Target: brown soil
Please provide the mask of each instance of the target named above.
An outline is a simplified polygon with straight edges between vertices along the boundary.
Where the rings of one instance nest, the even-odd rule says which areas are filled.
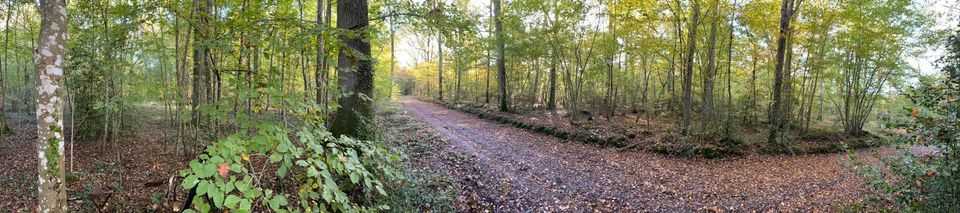
[[[844,154],[826,154],[791,156],[748,155],[743,157],[721,160],[675,158],[646,152],[622,152],[615,149],[579,143],[575,143],[485,120],[435,104],[404,97],[400,102],[413,117],[428,124],[449,142],[445,148],[471,157],[478,168],[476,178],[465,178],[461,181],[476,182],[484,199],[492,202],[493,211],[519,212],[532,210],[536,212],[547,211],[578,212],[596,211],[607,212],[642,211],[668,212],[701,210],[719,210],[834,211],[846,204],[857,201],[867,192],[858,176],[845,165],[847,161]]]

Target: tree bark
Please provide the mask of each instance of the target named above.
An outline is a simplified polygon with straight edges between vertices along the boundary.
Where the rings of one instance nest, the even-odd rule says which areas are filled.
[[[62,99],[61,90],[64,75],[65,45],[67,34],[66,5],[64,0],[41,0],[38,5],[42,16],[41,25],[41,31],[38,39],[39,45],[35,54],[38,77],[37,117],[38,137],[37,145],[38,155],[38,171],[39,177],[38,184],[39,212],[67,212],[67,199],[64,175],[63,156],[64,149]]]
[[[681,125],[681,133],[685,135],[689,134],[690,121],[692,117],[692,86],[694,53],[696,52],[696,37],[697,25],[699,25],[699,21],[700,9],[697,0],[693,0],[692,11],[693,15],[691,21],[688,26],[688,40],[687,51],[685,61],[685,67],[683,79],[683,108]]]
[[[443,95],[443,44],[442,35],[443,34],[438,31],[437,39],[438,47],[437,46],[438,52],[438,59],[439,57],[438,64],[438,100],[442,101],[444,96]]]
[[[324,0],[317,0],[317,9],[316,24],[320,31],[317,35],[317,54],[316,58],[317,62],[315,73],[315,91],[315,101],[318,105],[322,105],[325,101],[324,92],[325,87],[326,89],[326,77],[323,73],[326,71],[324,65],[326,61],[325,47],[323,33],[321,33],[325,31],[323,22],[324,16]]]
[[[3,50],[2,59],[0,59],[0,135],[4,135],[7,133],[11,132],[11,130],[8,126],[6,121],[5,112],[5,107],[6,81],[5,75],[9,66],[9,59],[7,53],[9,50],[9,34],[11,26],[10,21],[13,10],[12,5],[12,1],[7,1],[6,10],[6,15],[4,21],[4,25],[6,26],[4,30],[4,45]]]
[[[710,29],[707,51],[707,58],[708,62],[706,72],[702,78],[703,80],[703,92],[702,97],[703,101],[702,112],[704,125],[705,127],[710,126],[705,124],[715,122],[714,105],[714,81],[717,71],[717,56],[716,52],[717,34],[717,30],[719,23],[719,7],[719,0],[714,0],[713,5],[713,12],[712,23]]]
[[[208,0],[193,0],[194,8],[198,16],[195,25],[192,26],[194,31],[193,74],[192,100],[191,104],[193,125],[198,128],[201,122],[200,105],[205,104],[209,96],[207,89],[209,86],[207,77],[208,75],[208,48],[205,43],[209,35],[207,31],[208,20],[210,15],[210,6]]]
[[[496,38],[497,60],[498,79],[499,87],[499,110],[504,112],[509,111],[508,95],[507,94],[506,70],[504,58],[504,41],[502,27],[501,0],[492,0],[494,6],[495,30]]]
[[[557,55],[557,51],[554,47],[551,52],[551,67],[550,67],[548,80],[549,88],[547,104],[547,109],[551,111],[556,110],[556,73],[557,65],[559,58]]]
[[[346,31],[361,31],[355,36],[341,35],[340,39],[344,46],[339,54],[338,63],[338,82],[343,94],[338,100],[341,107],[336,111],[331,123],[331,133],[336,136],[344,135],[361,139],[369,139],[373,136],[372,132],[373,118],[373,75],[372,62],[370,58],[371,49],[366,30],[369,25],[367,0],[356,0],[352,1],[337,1],[337,28]]]
[[[794,8],[795,4],[799,4],[803,1],[795,2],[798,0],[783,0],[781,6],[781,12],[779,33],[777,43],[777,51],[775,72],[773,89],[773,102],[770,110],[769,117],[770,125],[768,137],[768,143],[777,143],[781,137],[782,131],[785,127],[784,118],[783,96],[784,84],[784,75],[785,69],[789,69],[787,63],[790,63],[786,59],[786,52],[791,50],[788,49],[787,40],[790,34],[790,24],[791,18],[794,13]]]

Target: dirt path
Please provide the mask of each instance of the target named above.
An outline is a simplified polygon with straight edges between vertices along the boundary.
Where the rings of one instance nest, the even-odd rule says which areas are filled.
[[[664,212],[723,209],[736,211],[753,210],[836,210],[835,206],[858,199],[863,193],[863,187],[856,175],[844,165],[844,154],[793,156],[749,156],[737,159],[719,160],[681,159],[644,152],[622,152],[563,140],[553,137],[529,132],[478,118],[434,104],[422,102],[411,98],[403,98],[400,102],[412,116],[427,123],[450,142],[447,149],[473,157],[481,174],[476,177],[463,177],[465,181],[476,181],[484,197],[495,207],[494,211],[518,212],[535,211],[583,212],[588,211],[645,211]]]

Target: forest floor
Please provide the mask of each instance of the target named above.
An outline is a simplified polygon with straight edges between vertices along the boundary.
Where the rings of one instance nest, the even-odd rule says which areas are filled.
[[[448,142],[444,150],[468,156],[476,174],[459,176],[461,182],[475,182],[464,185],[476,185],[483,200],[489,202],[494,211],[518,212],[523,211],[572,212],[599,211],[603,212],[646,211],[774,210],[835,211],[858,202],[869,192],[861,179],[851,168],[846,153],[797,155],[750,155],[719,160],[696,158],[681,158],[640,151],[625,151],[569,141],[500,124],[435,104],[423,102],[410,97],[404,97],[399,102],[414,118],[427,124]],[[865,156],[885,155],[894,150],[884,147],[857,151]]]
[[[99,209],[129,212],[144,212],[158,209],[170,190],[167,180],[185,166],[192,156],[177,156],[172,143],[166,141],[175,128],[165,124],[160,109],[146,113],[139,113],[138,119],[129,124],[132,128],[120,136],[116,142],[98,140],[77,140],[72,157],[70,153],[70,144],[65,144],[67,151],[66,158],[68,190],[68,198],[71,211],[88,212],[95,212]],[[26,113],[7,113],[6,118],[10,127],[14,130],[13,134],[3,136],[0,142],[0,204],[0,212],[30,212],[36,205],[37,156],[35,141],[37,137],[35,117]],[[172,190],[179,193],[179,180],[175,180]]]
[[[750,155],[719,160],[674,157],[643,151],[618,149],[573,142],[496,123],[438,105],[404,97],[399,102],[406,120],[387,121],[386,125],[393,125],[386,134],[401,142],[408,157],[405,161],[410,177],[427,180],[423,191],[433,195],[409,194],[420,197],[411,204],[423,210],[423,203],[452,203],[453,207],[429,206],[425,209],[441,212],[489,210],[503,212],[588,212],[727,210],[815,210],[832,211],[860,201],[868,192],[859,177],[850,168],[845,154],[781,155]],[[167,180],[186,164],[193,156],[178,156],[169,140],[175,128],[165,122],[159,109],[143,109],[131,129],[114,142],[96,140],[78,140],[74,151],[75,161],[68,155],[68,189],[71,210],[85,212],[103,209],[132,212],[144,212],[176,205],[177,198],[170,199]],[[33,116],[25,113],[7,113],[6,120],[15,133],[0,138],[0,211],[29,212],[35,204],[36,172],[36,124]],[[887,154],[894,150],[883,147],[857,151],[866,155]],[[179,180],[175,180],[172,191],[179,193]],[[412,132],[413,137],[401,136]],[[410,128],[412,122],[418,127]]]

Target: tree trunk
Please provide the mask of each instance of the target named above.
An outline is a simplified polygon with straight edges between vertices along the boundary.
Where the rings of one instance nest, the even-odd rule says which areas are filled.
[[[779,33],[777,43],[777,50],[773,90],[773,101],[769,115],[770,126],[768,138],[768,143],[778,143],[785,125],[783,118],[784,114],[783,100],[784,78],[785,68],[788,69],[786,57],[786,52],[791,50],[788,49],[787,40],[790,34],[790,21],[794,11],[794,4],[800,4],[795,0],[783,0],[781,7],[781,12]]]
[[[459,103],[462,95],[461,86],[462,80],[462,76],[461,57],[460,53],[461,52],[456,49],[454,49],[454,69],[456,77],[455,88],[455,95],[454,99],[455,103]],[[462,40],[461,41],[457,41],[461,44],[463,43]]]
[[[64,177],[63,155],[64,149],[62,110],[63,106],[61,94],[61,90],[64,73],[63,64],[65,57],[65,40],[67,36],[66,4],[64,0],[41,0],[39,7],[42,16],[41,25],[41,31],[38,39],[39,45],[35,54],[36,67],[38,75],[37,120],[38,136],[37,147],[39,160],[38,171],[39,177],[38,184],[39,212],[67,212],[67,204],[66,183]]]
[[[549,78],[548,82],[549,84],[549,88],[547,104],[547,109],[551,111],[556,110],[556,72],[558,60],[557,51],[554,47],[551,52],[551,66],[549,72]]]
[[[442,33],[438,33],[437,38],[438,48],[437,46],[439,59],[438,62],[438,100],[442,101],[444,96],[443,95],[443,48]]]
[[[325,101],[325,98],[323,94],[326,87],[326,80],[323,74],[325,70],[323,66],[326,60],[325,47],[323,33],[321,33],[325,31],[323,22],[324,14],[324,0],[317,0],[317,9],[316,24],[320,31],[317,35],[317,54],[316,59],[317,61],[315,73],[315,91],[315,103],[322,106]]]
[[[490,101],[490,79],[491,65],[490,60],[491,58],[489,49],[487,49],[486,52],[486,59],[487,59],[486,63],[485,90],[484,94],[485,98],[484,104],[485,103],[489,103]]]
[[[685,67],[683,79],[683,109],[681,125],[681,133],[685,135],[689,134],[690,121],[692,118],[692,86],[694,53],[696,52],[696,37],[697,25],[699,25],[699,21],[700,9],[697,0],[693,0],[692,11],[693,15],[691,21],[688,26],[688,40],[687,51],[685,61]]]
[[[6,26],[4,30],[4,46],[3,50],[2,59],[0,59],[0,135],[4,135],[8,133],[12,130],[8,127],[5,116],[5,100],[6,88],[5,75],[9,66],[9,59],[7,53],[9,50],[9,41],[10,23],[11,15],[13,12],[12,5],[12,1],[7,1],[6,10],[6,15],[4,21],[4,25]]]
[[[508,96],[507,93],[506,70],[504,58],[504,41],[502,27],[501,0],[492,0],[494,6],[495,30],[496,38],[497,60],[498,79],[499,87],[499,110],[505,112],[509,110]]]
[[[361,139],[369,139],[373,136],[372,132],[373,118],[373,77],[372,62],[370,58],[371,49],[367,33],[358,33],[357,36],[340,35],[340,39],[344,46],[339,55],[338,62],[338,82],[342,92],[350,95],[342,95],[338,100],[340,107],[335,114],[331,123],[331,133],[336,136],[344,135]],[[353,30],[365,30],[369,25],[367,0],[357,0],[353,1],[337,1],[337,28],[344,31]]]
[[[714,79],[716,75],[717,65],[716,61],[717,59],[716,49],[717,37],[717,30],[719,22],[719,0],[714,0],[713,15],[713,20],[710,29],[707,51],[707,58],[708,62],[706,72],[702,78],[703,80],[703,92],[702,96],[703,100],[702,112],[704,125],[706,127],[711,126],[707,124],[715,121],[714,106]]]
[[[726,75],[727,97],[724,116],[724,137],[730,137],[731,133],[730,128],[731,130],[732,121],[731,117],[735,116],[732,101],[732,66],[734,43],[734,27],[735,11],[733,11],[730,16],[729,25],[728,43],[727,54],[727,70]],[[736,1],[734,1],[734,7],[736,7]]]
[[[201,116],[199,108],[202,104],[206,103],[206,97],[209,97],[207,92],[208,84],[207,74],[208,74],[207,60],[208,54],[208,48],[205,43],[209,35],[206,30],[208,25],[208,20],[210,13],[210,6],[208,0],[194,0],[194,6],[198,15],[196,25],[193,26],[194,31],[193,76],[192,99],[191,105],[192,109],[192,118],[194,127],[199,127],[201,122]]]

